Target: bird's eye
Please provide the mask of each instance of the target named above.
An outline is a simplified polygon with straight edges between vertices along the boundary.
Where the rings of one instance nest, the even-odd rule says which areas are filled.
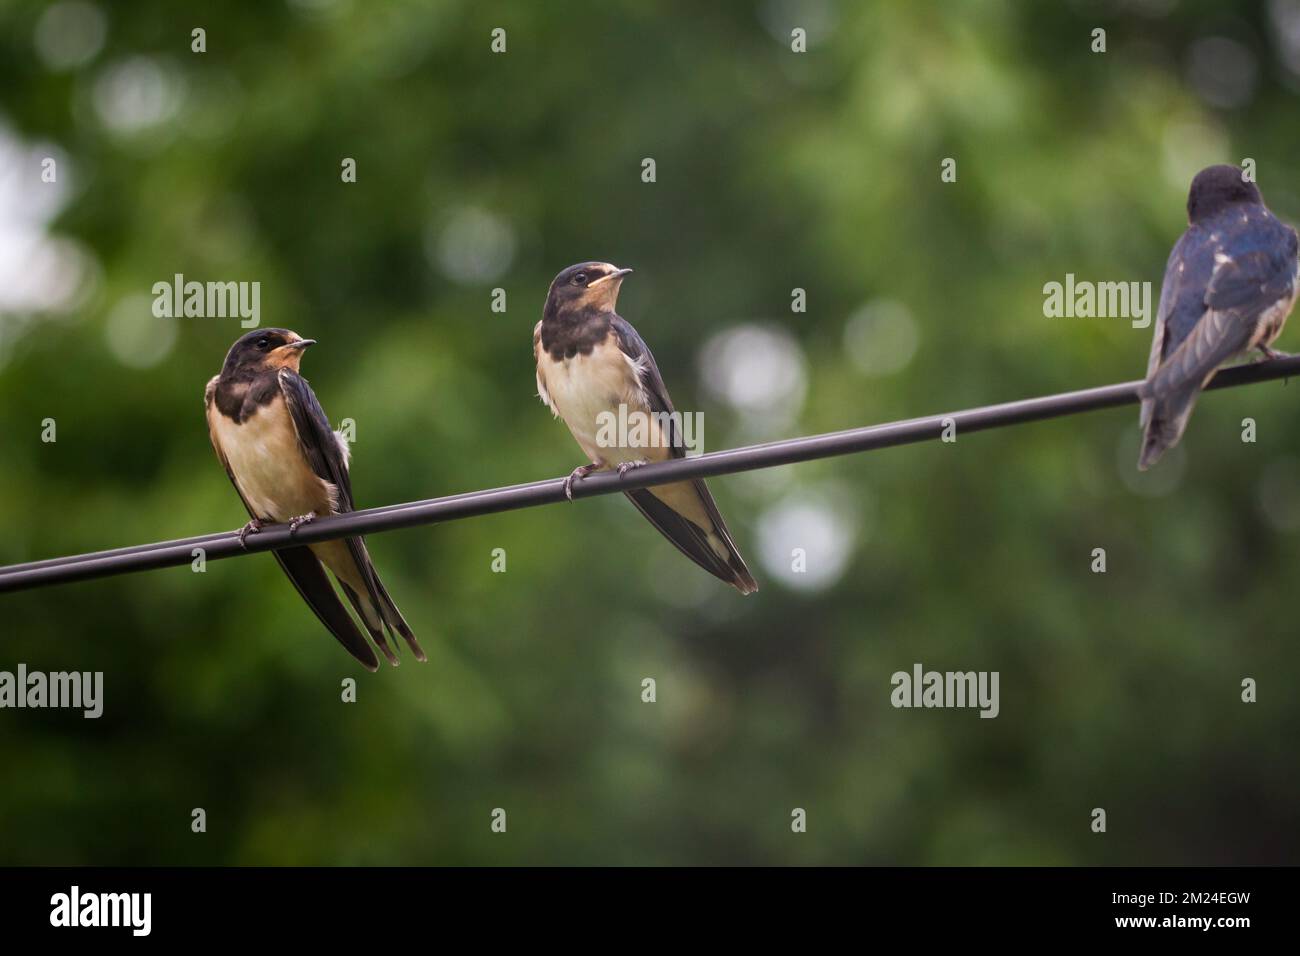
[[[266,350],[269,345],[269,339],[264,337],[259,339],[256,343],[256,347],[260,350]]]
[[[585,285],[587,281],[587,277],[586,273],[579,273],[574,276],[573,281],[574,285]]]

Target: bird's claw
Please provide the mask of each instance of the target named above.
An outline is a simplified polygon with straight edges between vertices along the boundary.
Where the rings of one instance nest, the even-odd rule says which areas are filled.
[[[246,538],[251,534],[259,533],[263,526],[263,522],[257,518],[253,518],[242,527],[238,533],[238,540],[242,549],[247,550]]]
[[[1275,350],[1267,346],[1260,346],[1259,351],[1263,354],[1256,360],[1260,362],[1265,361],[1270,361],[1292,357],[1292,354]]]
[[[563,486],[566,498],[571,501],[573,500],[573,482],[577,479],[585,478],[588,475],[600,467],[597,463],[592,463],[576,467],[565,480]]]
[[[629,471],[645,466],[648,462],[642,458],[635,460],[620,462],[617,467],[618,474],[621,478]]]
[[[290,535],[294,535],[301,526],[312,522],[317,518],[316,514],[312,512],[291,519],[288,531]]]

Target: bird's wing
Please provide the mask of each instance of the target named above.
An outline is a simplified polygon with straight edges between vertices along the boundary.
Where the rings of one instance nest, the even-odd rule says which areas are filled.
[[[1187,284],[1184,280],[1186,269],[1186,248],[1195,241],[1194,231],[1200,227],[1193,226],[1182,235],[1171,251],[1163,279],[1145,380],[1150,381],[1155,374],[1164,358],[1166,346],[1170,338],[1171,325],[1182,325],[1188,323],[1174,323],[1171,316],[1192,306],[1198,319],[1203,308],[1200,295],[1186,296]],[[1144,430],[1147,426],[1153,413],[1154,403],[1151,399],[1144,399],[1141,405],[1140,424]]]
[[[660,493],[667,494],[678,488],[688,488],[698,499],[708,517],[712,528],[701,528],[671,507],[651,489],[638,489],[624,493],[651,523],[684,554],[709,572],[747,593],[757,590],[757,585],[740,555],[712,496],[703,480],[660,487]],[[667,422],[670,455],[674,458],[684,458],[686,450],[675,419],[671,415],[674,409],[662,376],[648,347],[633,327],[616,314],[611,324],[620,348],[636,373],[647,406],[651,412],[670,413],[662,420]],[[709,541],[709,531],[714,535],[714,542]]]
[[[539,397],[542,401],[552,412],[555,417],[559,417],[559,411],[550,396],[547,386],[541,360],[541,335],[542,323],[540,320],[535,327],[534,334],[534,352],[536,372],[536,383]]]
[[[1297,238],[1294,230],[1279,223],[1269,214],[1270,223],[1261,229],[1255,241],[1234,258],[1224,261],[1212,276],[1205,298],[1208,308],[1256,316],[1290,295],[1294,288],[1297,254]]]
[[[1166,325],[1163,359],[1147,381],[1151,395],[1168,394],[1186,386],[1203,384],[1222,363],[1250,347],[1261,315],[1292,294],[1295,280],[1296,242],[1294,231],[1280,224],[1265,211],[1262,218],[1250,217],[1229,234],[1233,241],[1227,242],[1214,233],[1182,272],[1196,280],[1209,271],[1198,302],[1191,301],[1197,286],[1178,290],[1174,311]]]
[[[1162,283],[1157,325],[1148,372],[1148,378],[1174,352],[1191,333],[1206,311],[1204,295],[1216,267],[1215,254],[1220,248],[1220,243],[1211,237],[1211,233],[1198,225],[1192,225],[1184,233],[1171,251]]]
[[[348,464],[348,453],[342,439],[332,431],[324,411],[307,381],[291,369],[283,367],[278,373],[278,380],[297,434],[299,448],[317,476],[334,485],[337,490],[336,513],[345,513],[354,510]]]
[[[1210,309],[1178,348],[1160,367],[1148,384],[1149,394],[1154,397],[1171,394],[1189,386],[1201,387],[1222,364],[1248,347],[1256,325],[1254,317],[1244,317],[1232,312]]]
[[[271,552],[301,596],[325,627],[355,659],[372,672],[378,670],[378,659],[333,589],[322,565],[307,546],[294,546],[275,550]],[[213,408],[212,395],[217,380],[215,377],[209,384],[205,397],[208,410],[210,439],[217,456],[251,518],[258,518],[242,494],[212,424],[212,415],[220,413]]]
[[[355,510],[348,464],[349,455],[345,441],[331,429],[327,416],[306,380],[289,368],[282,368],[277,375],[298,437],[299,447],[317,475],[337,488],[335,512],[341,514]],[[344,582],[340,582],[373,639],[388,654],[383,629],[385,624],[405,639],[421,660],[424,656],[414,636],[381,582],[361,538],[350,537],[343,540],[358,576],[364,585],[372,613],[368,613],[357,593]]]
[[[633,369],[650,411],[671,413],[675,410],[654,357],[647,345],[630,323],[615,314],[610,322],[620,349]],[[674,432],[670,447],[674,458],[684,457],[685,451],[679,436]]]

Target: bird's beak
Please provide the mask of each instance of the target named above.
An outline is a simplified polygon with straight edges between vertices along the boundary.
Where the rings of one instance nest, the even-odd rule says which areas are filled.
[[[634,271],[632,268],[621,268],[605,275],[589,283],[588,288],[594,287],[608,281],[621,279]]]
[[[303,350],[315,344],[317,340],[311,339],[301,339],[294,342],[288,343],[287,347]]]

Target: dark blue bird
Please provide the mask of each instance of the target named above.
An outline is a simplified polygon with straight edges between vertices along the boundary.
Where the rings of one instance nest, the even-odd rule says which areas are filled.
[[[1199,171],[1190,187],[1187,206],[1189,225],[1171,252],[1165,273],[1146,380],[1142,388],[1141,426],[1145,430],[1138,469],[1147,469],[1180,440],[1200,392],[1225,361],[1258,348],[1266,359],[1279,355],[1269,347],[1279,335],[1296,298],[1299,262],[1296,231],[1272,216],[1255,184],[1244,180],[1241,168],[1220,164]]]

